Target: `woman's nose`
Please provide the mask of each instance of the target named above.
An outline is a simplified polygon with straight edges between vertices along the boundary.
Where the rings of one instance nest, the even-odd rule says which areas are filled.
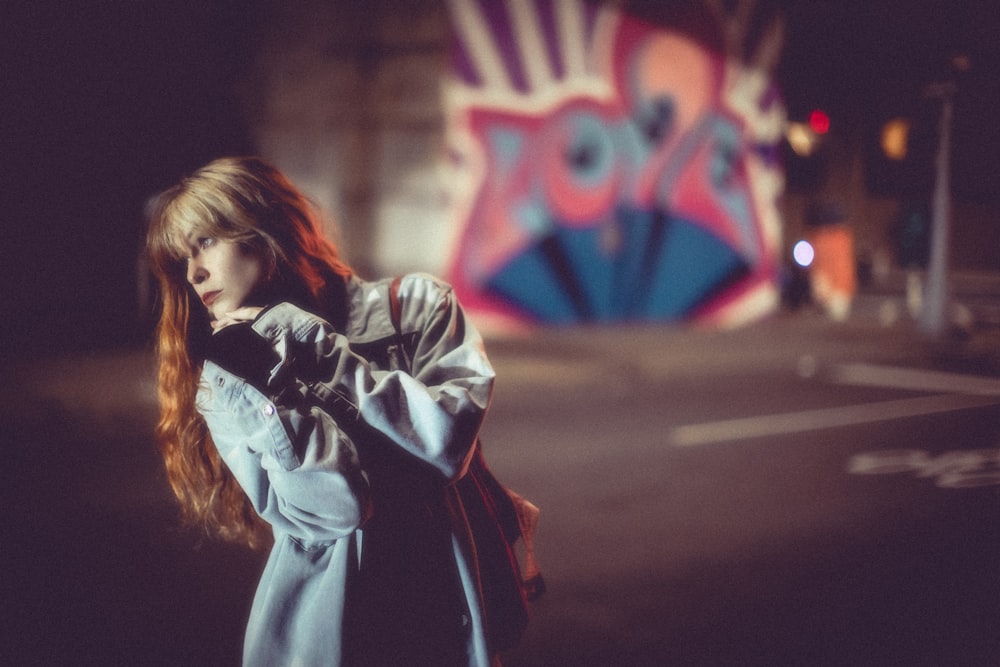
[[[186,277],[188,282],[192,285],[196,285],[204,281],[209,274],[197,259],[192,258],[187,260],[187,273]]]

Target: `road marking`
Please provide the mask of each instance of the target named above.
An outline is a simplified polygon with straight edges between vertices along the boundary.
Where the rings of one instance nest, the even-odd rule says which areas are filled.
[[[972,450],[951,450],[936,456],[924,450],[908,449],[872,451],[855,455],[849,461],[847,469],[850,474],[865,475],[912,473],[919,478],[933,478],[939,488],[962,489],[996,485],[1000,485],[1000,448]]]
[[[829,380],[841,384],[888,387],[916,391],[950,392],[936,395],[874,403],[725,420],[678,427],[672,430],[670,439],[673,445],[683,447],[801,432],[945,412],[1000,403],[1000,380],[986,377],[860,363],[836,365],[827,376]]]
[[[941,394],[937,395],[857,405],[777,414],[719,421],[676,427],[670,433],[670,444],[680,447],[686,447],[825,429],[959,410],[969,408],[1000,404],[1000,395]]]
[[[1000,380],[994,378],[906,368],[865,364],[843,364],[833,368],[829,376],[832,381],[842,384],[889,387],[920,391],[947,392],[991,396],[1000,396]]]

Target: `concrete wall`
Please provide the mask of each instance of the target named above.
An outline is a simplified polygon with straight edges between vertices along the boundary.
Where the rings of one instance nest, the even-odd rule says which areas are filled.
[[[329,214],[328,231],[338,241],[348,260],[362,273],[398,272],[417,269],[440,272],[443,260],[435,251],[446,205],[444,176],[441,169],[443,124],[440,87],[446,61],[447,24],[442,5],[434,1],[368,0],[364,2],[303,0],[292,3],[267,0],[261,19],[265,30],[260,53],[240,91],[259,152],[287,172]]]

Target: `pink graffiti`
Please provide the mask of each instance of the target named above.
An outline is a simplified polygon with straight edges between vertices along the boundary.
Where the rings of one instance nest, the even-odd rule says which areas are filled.
[[[466,56],[463,62],[476,76],[458,77],[454,85],[464,91],[463,102],[453,109],[451,130],[468,141],[459,151],[464,167],[481,174],[465,213],[449,276],[464,302],[473,309],[524,319],[526,314],[508,300],[499,299],[486,287],[491,277],[553,232],[599,232],[601,258],[613,263],[620,249],[622,210],[657,211],[699,227],[730,248],[748,267],[738,280],[706,295],[689,316],[708,319],[777,280],[773,234],[767,233],[761,212],[775,206],[773,189],[756,188],[750,161],[761,164],[760,147],[744,118],[727,104],[727,67],[723,59],[686,36],[580,2],[577,24],[585,28],[578,41],[587,46],[585,62],[570,66],[572,49],[564,49],[560,67],[551,66],[548,78],[525,85],[524,60],[540,54],[489,48],[461,31],[471,16],[502,23],[503,16],[473,0],[453,0],[458,38]],[[556,16],[550,2],[524,2],[505,28],[525,24],[523,11],[568,20],[565,1],[562,15]],[[481,63],[489,56],[506,63],[492,79],[469,63],[478,55]],[[561,44],[552,34],[565,37],[565,31],[548,32],[549,55]],[[504,31],[493,26],[494,38]],[[520,78],[510,74],[520,66]]]

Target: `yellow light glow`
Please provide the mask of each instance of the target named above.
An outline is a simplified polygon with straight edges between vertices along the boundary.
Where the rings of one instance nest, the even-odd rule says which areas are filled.
[[[888,158],[895,160],[901,160],[905,159],[908,149],[908,138],[910,127],[910,121],[903,118],[896,118],[887,122],[882,128],[881,141],[881,146],[884,153]]]
[[[808,125],[804,123],[793,122],[788,124],[786,131],[786,138],[793,151],[798,155],[803,157],[807,157],[815,151],[817,143],[817,136]]]

